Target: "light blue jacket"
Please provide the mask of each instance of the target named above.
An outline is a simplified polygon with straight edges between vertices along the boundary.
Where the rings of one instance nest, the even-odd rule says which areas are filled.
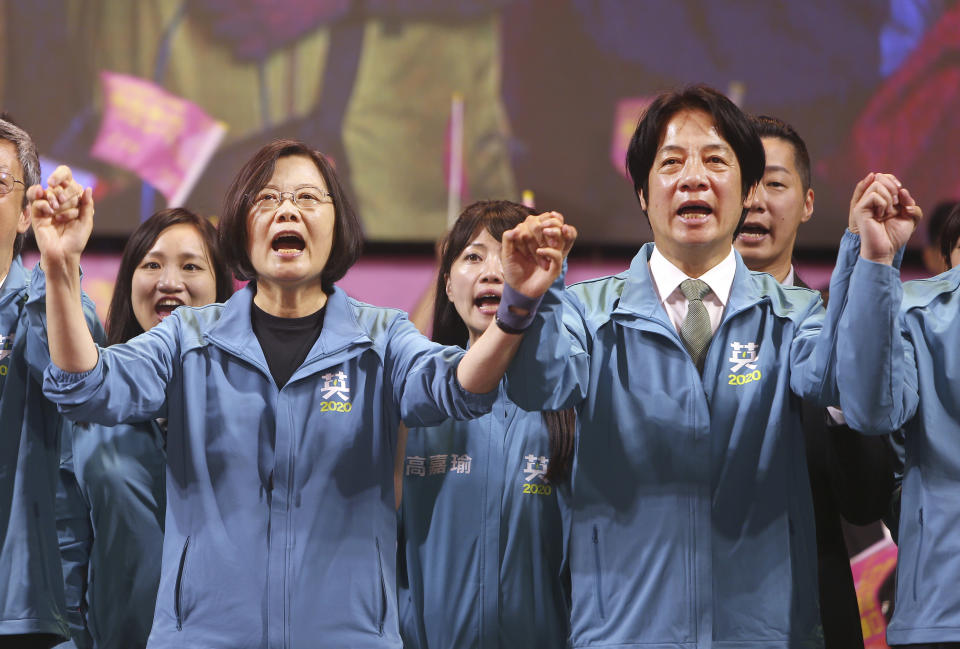
[[[563,538],[557,486],[547,482],[544,476],[550,457],[548,431],[540,412],[525,412],[509,401],[503,387],[491,413],[470,422],[447,421],[436,427],[410,429],[405,450],[399,591],[402,635],[405,649],[561,649],[566,646],[569,622],[569,577],[562,574]]]
[[[396,520],[393,481],[397,426],[402,418],[410,426],[434,425],[450,417],[476,417],[489,410],[497,394],[473,395],[462,390],[454,375],[463,350],[435,345],[418,333],[401,312],[357,303],[337,288],[328,298],[323,330],[306,359],[283,388],[277,389],[251,326],[252,287],[246,287],[222,305],[180,309],[151,330],[127,342],[101,350],[96,368],[85,374],[69,374],[51,366],[45,377],[44,391],[72,418],[110,425],[159,417],[167,417],[167,503],[161,577],[149,647],[160,649],[171,647],[288,648],[314,647],[400,647],[395,594]]]
[[[64,497],[60,507],[69,510],[60,522],[61,529],[86,529],[86,534],[61,538],[61,554],[64,561],[68,612],[74,607],[83,608],[83,630],[73,629],[75,644],[82,646],[85,641],[95,649],[134,649],[145,647],[152,623],[160,574],[165,504],[164,476],[165,468],[164,434],[158,421],[106,426],[91,423],[74,425],[71,438],[63,440],[71,452],[62,454],[61,469],[65,490],[71,485],[76,492],[72,497]],[[73,582],[80,583],[80,588],[70,588]]]
[[[572,584],[572,643],[574,647],[601,646],[637,649],[775,649],[822,646],[817,597],[817,570],[814,523],[801,422],[801,398],[829,406],[837,403],[833,369],[835,325],[845,302],[867,322],[896,324],[896,311],[885,314],[845,289],[859,252],[858,238],[848,234],[843,238],[826,318],[817,292],[782,286],[767,274],[749,272],[738,255],[736,273],[723,318],[709,346],[701,379],[659,299],[647,267],[653,244],[642,247],[626,273],[571,286],[562,297],[548,295],[509,372],[510,397],[526,408],[578,406],[580,432],[572,485],[569,555]],[[869,269],[897,284],[895,271],[875,264]],[[518,381],[513,372],[532,371],[546,380]]]
[[[903,283],[901,322],[905,344],[889,355],[895,362],[871,368],[874,375],[888,373],[897,390],[884,393],[885,407],[863,413],[865,421],[857,422],[873,432],[886,433],[904,423],[905,459],[899,529],[896,607],[887,634],[889,644],[960,643],[960,268],[955,268],[936,277]],[[851,284],[851,290],[869,290],[863,286]]]
[[[55,406],[44,397],[41,388],[42,373],[50,361],[42,317],[34,318],[30,312],[44,312],[44,277],[38,266],[29,277],[18,256],[13,260],[0,292],[0,431],[0,635],[45,633],[68,636],[55,515],[55,493],[59,463],[59,439],[64,423]],[[102,333],[92,302],[84,295],[83,306],[88,325],[97,337]]]

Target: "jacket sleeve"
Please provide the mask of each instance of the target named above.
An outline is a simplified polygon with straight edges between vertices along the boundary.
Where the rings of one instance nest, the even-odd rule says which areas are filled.
[[[44,371],[50,363],[46,321],[45,294],[45,275],[38,262],[34,267],[28,285],[28,296],[25,306],[28,339],[26,347],[26,359],[32,374],[37,381],[42,381]],[[97,316],[95,304],[86,293],[81,293],[81,302],[86,323],[97,345],[104,345],[106,338],[104,330]]]
[[[588,324],[584,316],[585,307],[573,292],[564,288],[562,279],[558,279],[545,294],[533,322],[525,333],[517,353],[507,371],[507,390],[509,399],[527,411],[560,410],[576,406],[586,397],[589,379]]]
[[[399,407],[400,417],[408,427],[434,426],[450,418],[461,420],[473,419],[489,412],[497,397],[497,389],[485,394],[477,394],[466,391],[460,384],[456,375],[457,367],[465,352],[460,347],[448,347],[432,342],[416,329],[405,316],[396,316],[389,325],[384,359],[385,369],[394,401]]]
[[[844,307],[837,328],[836,353],[836,374],[839,399],[847,424],[857,431],[872,434],[889,434],[902,426],[915,414],[918,404],[918,380],[912,345],[903,333],[900,318],[902,291],[898,269],[866,260],[858,257],[850,278]],[[853,236],[859,249],[859,237]]]
[[[166,416],[166,389],[179,365],[181,320],[175,312],[155,327],[125,343],[99,349],[98,363],[91,371],[80,373],[67,373],[51,363],[44,372],[43,393],[59,406],[61,412],[71,419],[111,426],[121,423],[142,421]]]
[[[805,314],[791,350],[791,386],[796,395],[822,406],[840,406],[850,428],[867,433],[887,433],[899,427],[916,409],[915,388],[912,400],[909,387],[916,384],[916,371],[911,359],[911,350],[900,331],[899,314],[902,291],[897,268],[860,259],[860,237],[847,231],[841,242],[837,263],[831,278],[829,304],[825,312],[818,306]]]

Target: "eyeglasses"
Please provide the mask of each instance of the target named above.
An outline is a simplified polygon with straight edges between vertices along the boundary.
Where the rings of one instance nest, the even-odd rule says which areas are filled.
[[[16,183],[22,184],[26,190],[26,187],[24,182],[13,177],[9,172],[0,170],[0,195],[5,195],[13,191]]]
[[[310,211],[317,209],[324,204],[333,202],[330,192],[314,187],[304,187],[291,192],[282,192],[274,190],[265,190],[259,193],[253,200],[253,208],[260,212],[271,212],[277,210],[288,197],[299,210]]]

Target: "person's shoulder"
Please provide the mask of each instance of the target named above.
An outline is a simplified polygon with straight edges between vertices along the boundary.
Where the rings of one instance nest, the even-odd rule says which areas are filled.
[[[588,314],[598,312],[609,313],[613,308],[622,295],[630,272],[626,270],[616,274],[583,281],[570,285],[566,290],[581,303]]]
[[[347,308],[355,319],[358,326],[373,339],[385,334],[398,320],[407,320],[407,313],[400,308],[378,306],[367,303],[344,294],[343,295]]]
[[[806,287],[783,285],[768,273],[748,270],[744,280],[748,282],[749,290],[758,298],[768,300],[775,315],[780,317],[792,319],[804,317],[813,307],[821,302],[821,296],[819,291]]]
[[[907,312],[916,309],[922,309],[934,305],[948,305],[956,309],[960,303],[960,266],[933,277],[908,281],[903,283],[903,290],[902,311]]]
[[[205,334],[223,317],[225,310],[225,303],[214,303],[202,306],[180,306],[175,311],[156,326],[157,332],[169,331],[174,338],[178,340],[184,350],[196,347],[202,347],[206,345]]]

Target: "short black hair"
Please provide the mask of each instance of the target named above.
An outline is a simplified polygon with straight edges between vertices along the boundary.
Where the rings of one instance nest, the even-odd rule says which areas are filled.
[[[108,345],[125,342],[143,331],[134,314],[131,296],[133,275],[137,267],[164,231],[173,225],[186,224],[196,228],[203,241],[212,266],[216,289],[216,301],[225,302],[233,292],[233,285],[229,270],[219,249],[216,230],[209,221],[184,208],[169,208],[157,212],[139,225],[129,238],[124,248],[106,321],[107,341]]]
[[[262,147],[241,168],[226,193],[218,230],[220,246],[228,265],[238,279],[256,281],[256,272],[250,261],[247,249],[247,221],[255,196],[270,181],[278,158],[293,156],[303,156],[312,160],[326,183],[335,211],[334,236],[329,257],[321,274],[322,289],[328,293],[332,291],[334,282],[342,278],[359,257],[363,242],[362,228],[344,187],[325,155],[300,141],[288,139],[277,139]]]
[[[711,116],[719,134],[732,148],[740,165],[742,197],[745,199],[750,189],[762,180],[765,164],[765,156],[762,143],[749,117],[728,98],[718,91],[705,85],[695,85],[661,94],[651,103],[642,116],[629,143],[626,156],[626,169],[633,182],[635,195],[643,194],[648,199],[648,185],[649,173],[663,137],[665,128],[674,115],[684,110],[701,110]],[[745,207],[742,212],[737,232],[747,213]]]
[[[951,253],[957,246],[958,241],[960,241],[960,202],[953,205],[953,207],[943,221],[939,236],[940,250],[947,268],[949,269],[953,267],[951,263]]]
[[[960,201],[943,201],[936,205],[929,216],[926,220],[927,239],[928,245],[936,249],[940,249],[940,241],[943,229],[948,216],[960,203]]]
[[[792,145],[794,152],[794,164],[800,176],[804,194],[811,186],[811,166],[810,157],[805,142],[791,125],[775,117],[764,115],[760,115],[750,118],[760,138],[778,138]]]

